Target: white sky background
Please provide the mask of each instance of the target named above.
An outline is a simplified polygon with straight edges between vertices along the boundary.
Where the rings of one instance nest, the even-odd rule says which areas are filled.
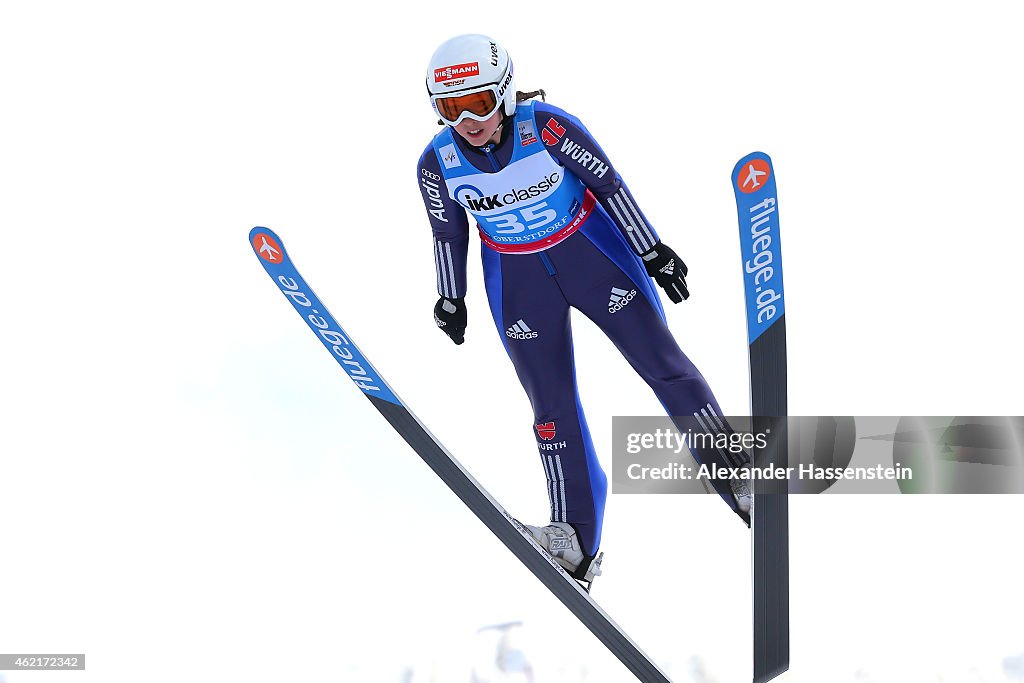
[[[396,681],[413,666],[417,681],[467,681],[478,626],[517,619],[541,680],[622,681],[629,675],[511,556],[411,452],[341,373],[270,282],[245,241],[253,224],[275,228],[316,292],[414,411],[514,515],[540,522],[548,512],[527,403],[488,314],[473,238],[467,344],[456,348],[433,325],[434,279],[429,230],[415,183],[414,163],[436,128],[423,89],[424,68],[436,43],[461,32],[490,32],[512,51],[520,89],[546,88],[551,102],[581,117],[598,139],[659,231],[690,265],[691,300],[669,308],[670,325],[730,415],[748,411],[745,332],[735,210],[729,174],[736,159],[756,148],[772,154],[778,176],[788,312],[792,414],[1023,415],[1018,296],[1022,238],[1019,7],[1014,3],[861,3],[841,9],[820,3],[707,3],[667,16],[647,4],[519,3],[478,11],[449,4],[172,3],[7,3],[0,13],[0,221],[4,258],[0,478],[0,652],[87,652],[86,673],[1,673],[8,683],[63,681]],[[1003,681],[1002,658],[1024,652],[1020,496],[804,496],[791,500],[792,668],[786,681]],[[748,681],[750,673],[748,534],[712,497],[611,497],[605,530],[606,572],[594,592],[601,603],[676,680]],[[582,319],[574,330],[582,399],[608,468],[612,415],[660,414],[659,403],[599,332]],[[708,678],[692,676],[697,657]]]

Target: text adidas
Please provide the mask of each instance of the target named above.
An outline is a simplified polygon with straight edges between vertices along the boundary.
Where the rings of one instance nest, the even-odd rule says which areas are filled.
[[[626,307],[633,299],[638,292],[634,289],[627,291],[612,287],[611,297],[608,306],[608,312],[612,314],[616,313]]]

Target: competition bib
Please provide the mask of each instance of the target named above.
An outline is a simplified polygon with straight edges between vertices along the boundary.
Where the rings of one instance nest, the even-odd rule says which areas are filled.
[[[499,171],[490,173],[477,170],[463,155],[455,141],[452,129],[448,128],[435,138],[434,147],[438,154],[449,195],[476,218],[483,242],[497,251],[524,253],[540,251],[560,242],[581,226],[593,210],[596,202],[579,179],[558,164],[538,141],[533,126],[533,102],[518,106],[515,118],[514,149],[509,165]]]

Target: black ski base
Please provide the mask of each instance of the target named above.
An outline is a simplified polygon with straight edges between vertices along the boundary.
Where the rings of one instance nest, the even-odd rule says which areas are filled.
[[[790,657],[789,624],[788,479],[755,480],[752,532],[753,554],[753,578],[754,683],[763,683],[788,670]],[[755,455],[755,464],[760,467],[788,467],[786,340],[785,316],[783,315],[751,345],[752,428],[756,434],[770,429],[768,447]]]
[[[789,627],[788,502],[788,487],[786,479],[778,480],[754,480],[753,535],[753,630],[755,635],[753,653],[754,683],[763,683],[788,670],[790,653]],[[759,430],[770,424],[771,434],[769,445],[756,464],[760,467],[785,467],[787,449],[786,418],[754,418],[755,429]]]

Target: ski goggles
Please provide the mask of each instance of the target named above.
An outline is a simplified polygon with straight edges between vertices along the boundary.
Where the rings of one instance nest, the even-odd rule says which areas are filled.
[[[457,125],[467,118],[482,122],[490,118],[498,108],[501,103],[497,93],[497,86],[492,84],[484,87],[449,95],[445,94],[432,95],[431,100],[438,114],[443,121],[453,126]]]

